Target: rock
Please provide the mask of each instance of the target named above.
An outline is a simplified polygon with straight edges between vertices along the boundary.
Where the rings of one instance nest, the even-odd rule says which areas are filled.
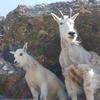
[[[45,4],[41,3],[43,4],[32,5],[34,6],[19,5],[18,6],[16,9],[7,14],[7,19],[12,19],[10,20],[16,19],[13,17],[17,17],[26,16],[31,17],[45,15],[50,15],[51,12],[54,12],[59,14],[58,9],[57,11],[58,8],[64,12],[65,14],[65,12],[69,13],[69,11],[68,7],[70,7],[75,8],[75,9],[80,7],[80,3],[78,2],[55,2],[57,3]]]
[[[4,16],[0,16],[0,22],[4,21],[5,19],[5,17]]]
[[[1,94],[6,98],[13,98],[11,99],[20,98],[32,98],[32,96],[27,84],[24,77],[25,76],[25,72],[20,68],[17,68],[9,63],[5,61],[1,58],[0,59],[0,94]],[[0,99],[3,98],[1,95]]]
[[[32,96],[31,94],[24,78],[25,73],[22,69],[14,67],[9,63],[13,63],[14,57],[8,52],[11,50],[15,50],[18,48],[22,47],[25,42],[28,42],[28,48],[29,48],[28,52],[36,59],[45,67],[52,71],[62,80],[64,80],[61,73],[61,68],[59,64],[59,59],[60,47],[59,30],[57,24],[53,19],[50,14],[52,12],[56,13],[59,17],[60,16],[59,11],[56,9],[58,8],[65,14],[69,14],[69,7],[73,8],[74,9],[74,13],[79,11],[80,9],[81,4],[74,1],[70,2],[63,2],[48,4],[35,5],[30,7],[31,6],[20,5],[14,10],[9,13],[5,19],[0,21],[0,35],[4,35],[5,36],[1,39],[0,37],[0,56],[6,60],[6,61],[0,58],[0,94],[5,97],[8,98],[14,98],[12,99],[19,98],[31,98]],[[88,50],[96,51],[96,52],[100,54],[100,10],[98,10],[100,7],[95,6],[97,7],[91,6],[90,8],[88,5],[84,7],[86,8],[85,9],[89,8],[87,9],[92,12],[90,13],[80,13],[80,15],[77,19],[76,21],[76,25],[79,35],[82,39],[83,46]],[[79,100],[81,100],[81,96],[80,95]],[[82,98],[82,100],[86,100],[84,99]]]
[[[7,100],[7,98],[1,95],[0,96],[0,100]]]

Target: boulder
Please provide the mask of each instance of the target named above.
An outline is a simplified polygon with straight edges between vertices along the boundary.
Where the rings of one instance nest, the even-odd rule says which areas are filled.
[[[29,88],[24,77],[25,75],[25,71],[23,71],[23,69],[15,67],[16,66],[12,65],[8,62],[7,62],[1,58],[0,59],[0,95],[1,95],[3,96],[0,96],[0,100],[2,98],[13,98],[11,99],[20,98],[32,98],[32,96]]]

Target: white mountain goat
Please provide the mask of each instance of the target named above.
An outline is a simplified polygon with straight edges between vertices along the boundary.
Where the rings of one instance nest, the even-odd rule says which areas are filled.
[[[68,81],[65,74],[63,73],[66,73],[66,67],[69,67],[71,65],[86,64],[95,70],[96,72],[100,73],[100,58],[97,54],[93,52],[89,52],[84,49],[79,43],[79,41],[77,41],[78,34],[75,28],[74,27],[75,20],[79,14],[80,13],[76,13],[75,15],[69,17],[68,15],[63,15],[63,14],[60,10],[61,16],[62,17],[58,17],[56,14],[52,13],[51,14],[54,19],[58,24],[60,33],[61,49],[59,60],[59,61],[61,65],[63,74],[65,78],[65,82],[67,90],[69,94],[70,97],[71,95],[72,100],[77,100],[77,89],[78,89],[74,83],[73,84],[73,85],[67,83]],[[88,96],[91,98],[92,98],[93,94],[92,96],[91,92],[87,92],[87,90],[84,91],[88,94]],[[94,99],[88,99],[88,98],[87,96],[87,100],[92,100]],[[68,87],[70,88],[67,88]]]
[[[40,100],[56,100],[56,97],[58,98],[57,100],[67,100],[66,95],[64,90],[64,86],[62,82],[57,78],[55,74],[54,74],[50,71],[45,68],[41,65],[31,56],[27,53],[27,43],[26,43],[23,48],[15,50],[17,51],[15,52],[11,51],[10,53],[14,54],[14,59],[15,57],[14,63],[19,66],[22,67],[23,67],[23,68],[26,72],[26,73],[25,77],[29,87],[32,93],[34,100],[38,100],[39,98],[39,94],[40,96]]]
[[[98,90],[100,89],[100,75],[95,73],[95,71],[87,64],[79,64],[77,65],[70,65],[68,68],[67,66],[64,73],[65,79],[66,87],[70,96],[72,97],[72,100],[77,100],[77,95],[78,93],[82,93],[83,88],[86,96],[86,99],[89,100],[94,100],[94,95],[97,91]]]

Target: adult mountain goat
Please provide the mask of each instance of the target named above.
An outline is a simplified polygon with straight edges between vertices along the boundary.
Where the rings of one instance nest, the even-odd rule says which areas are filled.
[[[61,65],[63,74],[65,78],[66,87],[68,92],[72,99],[73,100],[77,100],[77,94],[79,87],[76,86],[75,83],[76,85],[75,81],[73,81],[73,85],[71,85],[70,81],[68,84],[68,79],[65,73],[69,71],[66,71],[67,67],[70,67],[70,65],[77,65],[78,67],[78,63],[81,68],[81,64],[85,64],[90,67],[94,69],[96,73],[100,73],[100,58],[96,53],[92,52],[90,52],[86,50],[79,44],[81,42],[77,41],[78,34],[77,31],[74,27],[75,19],[78,17],[79,13],[74,14],[73,17],[70,13],[70,16],[66,15],[62,15],[64,14],[60,11],[61,17],[60,17],[53,13],[51,13],[52,16],[57,23],[59,27],[60,35],[61,46],[61,50],[59,59],[60,65]],[[93,100],[93,93],[92,95],[91,92],[88,92],[88,95],[87,100]],[[92,99],[88,99],[89,97],[92,98]],[[81,79],[78,76],[79,80]]]

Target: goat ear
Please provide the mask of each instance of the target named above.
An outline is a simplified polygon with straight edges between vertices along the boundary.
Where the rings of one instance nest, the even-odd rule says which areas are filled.
[[[52,13],[51,14],[55,21],[59,22],[60,19],[56,14]]]
[[[23,49],[26,53],[27,49],[28,42],[26,42],[23,47]]]
[[[78,17],[79,13],[77,13],[71,17],[71,18],[74,22],[77,17]]]
[[[10,53],[14,55],[16,53],[14,51],[10,51]]]

